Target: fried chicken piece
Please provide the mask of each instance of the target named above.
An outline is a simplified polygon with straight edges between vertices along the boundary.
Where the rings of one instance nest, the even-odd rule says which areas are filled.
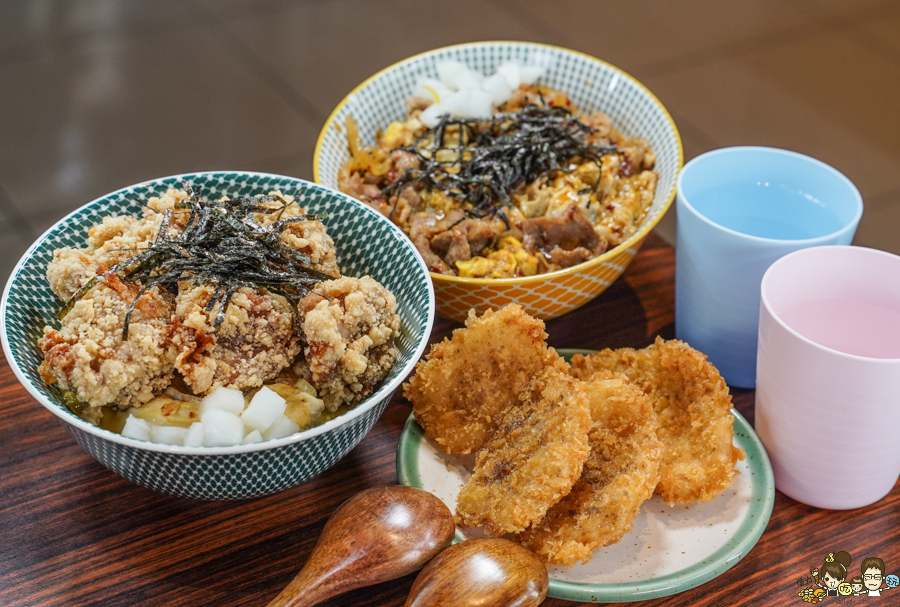
[[[99,265],[93,258],[89,251],[82,249],[74,249],[70,247],[63,247],[54,251],[53,260],[48,264],[46,276],[49,284],[54,293],[63,301],[67,301],[83,286],[96,275]]]
[[[156,238],[162,223],[165,211],[173,209],[176,203],[188,197],[182,190],[171,189],[161,197],[152,197],[148,201],[142,217],[122,216],[105,217],[101,222],[88,230],[88,246],[82,249],[64,247],[55,251],[53,260],[48,264],[47,278],[51,288],[61,300],[67,301],[93,277],[138,253],[140,249]],[[169,224],[169,231],[176,232],[184,226],[185,217],[180,213],[175,213]]]
[[[532,379],[518,397],[519,402],[508,407],[499,417],[496,430],[478,453],[473,474],[459,494],[456,515],[457,523],[466,526],[483,526],[488,533],[496,535],[522,531],[541,520],[547,510],[566,495],[581,475],[583,465],[590,452],[588,434],[592,426],[589,402],[582,382],[553,366],[548,366]]]
[[[530,317],[518,304],[509,304],[497,312],[487,311],[480,317],[471,309],[464,329],[454,330],[452,339],[433,345],[425,360],[418,363],[414,374],[404,386],[404,394],[413,404],[415,417],[429,438],[438,443],[448,453],[469,454],[481,448],[493,432],[499,414],[511,405],[519,403],[517,396],[545,366],[554,366],[563,371],[568,367],[552,348],[547,348],[543,321]]]
[[[80,401],[89,405],[99,417],[99,408],[108,405],[123,407],[146,402],[170,383],[173,373],[176,350],[171,343],[169,326],[174,309],[171,298],[162,294],[155,288],[144,293],[139,300],[130,319],[128,341],[122,341],[125,314],[138,292],[136,287],[123,282],[115,275],[109,275],[77,302],[62,321],[60,330],[44,327],[44,337],[38,342],[44,358],[38,370],[49,385],[58,382],[61,388],[74,392]]]
[[[710,501],[730,485],[736,473],[735,464],[745,453],[733,445],[733,417],[731,413],[731,398],[727,386],[718,371],[706,359],[704,355],[679,340],[666,341],[657,336],[656,342],[642,350],[627,349],[607,350],[586,357],[579,355],[573,356],[571,374],[585,380],[600,370],[613,370],[624,374],[647,394],[653,406],[659,427],[657,434],[665,447],[660,466],[660,481],[655,490],[668,504]]]
[[[311,293],[298,304],[301,315],[301,331],[307,345],[304,349],[305,365],[301,362],[299,370],[315,388],[329,411],[334,411],[342,404],[351,404],[361,401],[372,393],[375,385],[388,374],[398,351],[393,340],[399,334],[400,318],[396,313],[397,305],[393,294],[374,279],[365,276],[361,278],[345,277],[318,284]]]
[[[337,263],[334,243],[321,221],[309,220],[288,224],[281,235],[281,240],[285,244],[309,257],[310,261],[310,267],[335,278],[340,278],[340,271]],[[254,213],[254,219],[260,226],[265,227],[279,220],[286,220],[298,217],[307,212],[295,202],[294,197],[277,191],[271,191],[269,195],[279,196],[289,205],[285,207],[282,202],[271,202],[261,203],[262,207],[272,208],[272,213]]]
[[[549,510],[541,522],[530,527],[518,539],[548,564],[570,566],[579,561],[588,562],[597,547],[613,544],[630,531],[641,504],[651,497],[659,480],[659,467],[664,445],[656,438],[656,419],[651,405],[645,394],[624,376],[607,372],[598,372],[585,384],[593,424],[589,436],[591,452],[585,463],[581,476],[566,496]]]
[[[175,368],[182,373],[185,381],[196,394],[207,394],[219,386],[241,390],[258,386],[275,377],[292,363],[300,350],[300,340],[295,329],[295,314],[287,300],[281,296],[244,287],[235,292],[226,308],[223,322],[218,328],[214,327],[219,303],[210,311],[205,310],[214,289],[207,285],[196,287],[184,282],[176,299],[176,313],[179,319],[175,324],[173,340],[180,350],[175,361]]]

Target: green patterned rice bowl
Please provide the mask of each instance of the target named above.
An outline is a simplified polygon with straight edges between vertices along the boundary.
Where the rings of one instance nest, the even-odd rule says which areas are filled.
[[[185,174],[158,179],[128,187],[95,200],[60,220],[29,248],[11,274],[0,304],[0,327],[5,355],[17,378],[37,401],[52,412],[85,450],[106,467],[138,485],[178,496],[203,499],[239,499],[271,494],[297,485],[334,465],[358,444],[378,419],[397,388],[413,368],[426,347],[435,314],[435,299],[427,268],[415,248],[398,228],[376,211],[346,195],[300,179],[263,173],[231,171]],[[334,241],[342,273],[351,276],[371,275],[395,295],[401,320],[398,353],[392,369],[375,393],[351,410],[319,426],[282,438],[254,444],[223,447],[184,447],[143,442],[105,430],[84,421],[66,408],[58,390],[47,385],[36,370],[42,359],[37,342],[45,325],[59,326],[53,317],[61,305],[44,276],[55,249],[65,246],[84,247],[87,230],[111,214],[139,214],[143,203],[173,187],[180,187],[182,180],[189,180],[209,198],[248,196],[276,190],[293,195],[309,213],[328,213],[323,222]]]

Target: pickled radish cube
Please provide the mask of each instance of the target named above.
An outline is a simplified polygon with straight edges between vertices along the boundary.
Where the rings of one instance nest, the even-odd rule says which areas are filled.
[[[241,442],[241,444],[252,444],[262,442],[263,438],[259,430],[254,430],[246,435]]]
[[[436,103],[438,103],[453,91],[441,81],[433,78],[421,78],[417,83],[416,87],[413,92],[413,97],[421,97],[426,99],[430,99]]]
[[[502,75],[505,79],[511,90],[517,89],[522,82],[521,71],[521,65],[517,62],[509,61],[503,63],[496,68],[496,73]]]
[[[443,61],[436,64],[436,68],[439,80],[444,84],[454,90],[459,88],[456,82],[460,74],[468,71],[468,67],[460,61]]]
[[[241,415],[241,419],[247,428],[265,432],[275,420],[284,414],[286,407],[286,402],[284,398],[264,385],[253,397],[246,409]]]
[[[464,118],[489,118],[492,110],[491,95],[484,91],[472,89],[465,89],[452,94],[445,100],[441,104],[447,113]]]
[[[192,447],[203,446],[204,442],[204,427],[202,422],[194,422],[188,429],[183,442],[184,446],[190,446]]]
[[[531,85],[544,75],[546,70],[543,67],[534,65],[520,66],[520,76],[523,83]]]
[[[203,421],[205,413],[211,410],[219,410],[228,412],[235,415],[240,415],[244,408],[244,398],[241,391],[222,387],[219,387],[202,399],[199,408],[199,416]]]
[[[126,421],[121,434],[126,437],[144,441],[151,441],[151,426],[148,422],[133,415],[129,415]]]
[[[440,117],[448,113],[450,113],[439,103],[434,103],[421,112],[419,119],[427,128],[435,128],[439,123]]]
[[[208,446],[226,446],[239,444],[244,436],[243,423],[238,415],[219,409],[208,409],[202,419],[204,435],[203,445]]]
[[[477,89],[481,89],[482,83],[484,77],[481,73],[468,69],[458,74],[455,79],[456,88],[459,90],[463,90],[468,88]]]
[[[150,437],[152,442],[171,445],[184,445],[185,438],[188,432],[187,428],[172,426],[164,426],[152,425],[150,429]]]
[[[263,439],[268,440],[285,437],[300,431],[300,426],[289,418],[283,415],[277,418],[262,435]]]
[[[482,89],[486,92],[491,95],[492,105],[499,105],[509,100],[512,95],[512,89],[503,75],[498,73],[486,78],[482,83]]]

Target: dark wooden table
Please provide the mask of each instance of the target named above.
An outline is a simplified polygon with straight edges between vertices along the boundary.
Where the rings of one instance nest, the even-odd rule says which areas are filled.
[[[324,474],[296,488],[269,497],[237,502],[204,502],[163,495],[129,483],[100,465],[83,451],[53,417],[19,386],[5,360],[0,363],[0,606],[66,606],[264,606],[288,583],[307,559],[328,517],[340,503],[366,487],[396,483],[395,454],[398,438],[411,408],[398,393],[376,426],[346,458]],[[829,511],[808,507],[778,493],[769,526],[754,549],[726,573],[696,588],[670,597],[645,602],[649,605],[799,605],[797,580],[808,577],[810,565],[820,567],[827,553],[843,550],[852,554],[851,576],[863,558],[874,556],[884,559],[889,573],[900,573],[900,485],[874,506],[852,511]],[[547,325],[551,346],[594,348],[648,345],[656,336],[674,337],[674,250],[652,235],[624,276],[592,303]],[[401,606],[413,582],[413,575],[334,598],[323,605]],[[755,398],[752,391],[734,390],[735,406],[752,424]],[[457,325],[438,318],[431,341],[443,340]],[[900,588],[872,602],[900,606]],[[575,605],[566,601],[546,599],[545,606]],[[864,597],[849,597],[845,603],[864,603]]]

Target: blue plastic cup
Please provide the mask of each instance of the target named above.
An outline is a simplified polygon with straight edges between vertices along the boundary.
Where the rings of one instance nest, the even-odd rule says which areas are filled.
[[[677,179],[676,306],[676,336],[707,355],[731,387],[754,388],[756,379],[757,338],[760,309],[760,285],[766,269],[780,257],[803,248],[825,245],[850,245],[863,212],[861,193],[846,176],[823,162],[795,152],[763,147],[736,147],[717,150],[698,156],[685,165]]]

